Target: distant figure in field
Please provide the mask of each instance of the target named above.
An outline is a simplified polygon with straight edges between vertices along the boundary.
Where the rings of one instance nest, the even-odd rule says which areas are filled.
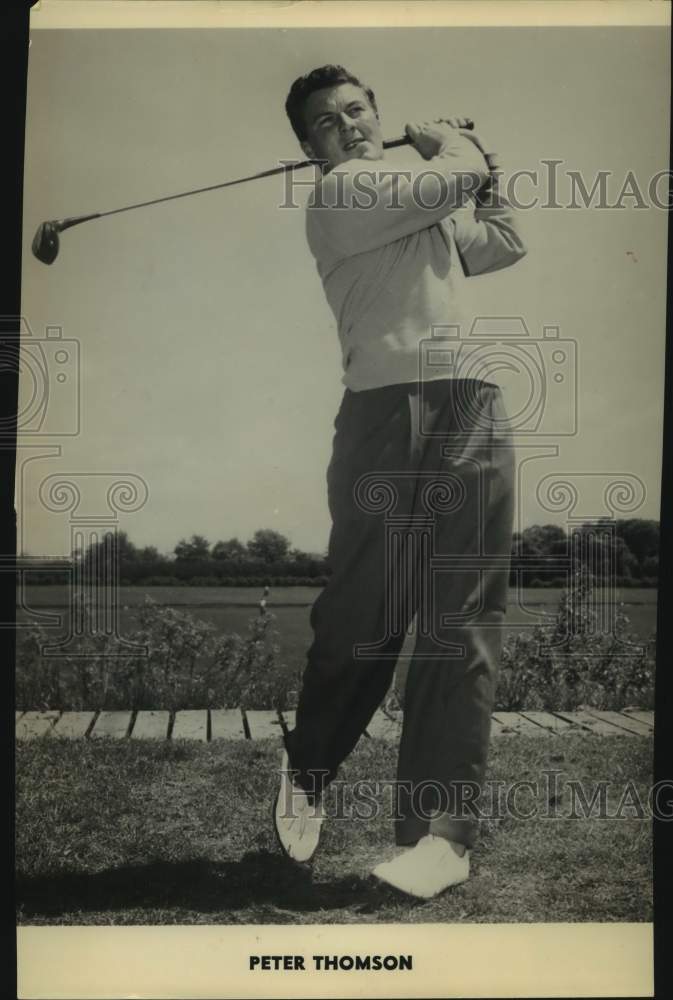
[[[259,609],[262,616],[266,614],[267,603],[267,599],[269,595],[270,589],[268,585],[264,587],[262,598],[259,603]]]

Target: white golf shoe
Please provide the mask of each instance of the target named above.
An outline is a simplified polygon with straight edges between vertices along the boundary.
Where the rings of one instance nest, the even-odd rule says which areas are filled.
[[[310,860],[318,845],[324,814],[322,803],[312,804],[303,789],[292,782],[287,752],[283,751],[281,762],[281,778],[279,790],[274,807],[274,825],[278,841],[284,853],[295,862],[304,863]]]
[[[408,894],[419,898],[430,899],[450,887],[466,881],[469,876],[469,853],[467,849],[461,857],[448,840],[432,835],[426,835],[412,848],[405,850],[390,861],[379,864],[372,873],[376,878]]]

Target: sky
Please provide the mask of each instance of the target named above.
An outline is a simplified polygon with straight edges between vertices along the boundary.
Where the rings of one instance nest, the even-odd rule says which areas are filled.
[[[282,209],[283,182],[274,178],[95,221],[62,234],[60,257],[48,268],[30,254],[30,242],[39,221],[118,207],[252,173],[302,155],[284,114],[284,99],[294,78],[327,61],[345,65],[375,88],[385,135],[401,135],[406,121],[452,114],[469,115],[499,153],[505,172],[543,169],[542,160],[563,159],[561,170],[581,170],[590,185],[599,170],[613,171],[610,190],[616,197],[629,170],[646,193],[649,177],[668,166],[669,34],[666,28],[568,28],[33,30],[29,61],[25,183],[22,311],[32,343],[21,377],[21,406],[44,417],[20,438],[17,473],[20,550],[37,556],[70,552],[70,515],[46,507],[44,482],[55,475],[77,479],[94,518],[106,510],[95,490],[110,477],[137,476],[146,483],[148,497],[139,510],[119,516],[118,525],[138,545],[170,552],[179,539],[198,532],[209,539],[248,538],[261,526],[281,531],[301,550],[324,552],[329,530],[325,477],[343,384],[336,327],[305,241],[303,209]],[[644,493],[632,516],[659,517],[665,319],[666,212],[625,202],[625,209],[536,209],[519,213],[529,255],[513,268],[464,283],[469,316],[522,316],[533,339],[548,325],[576,344],[579,411],[577,434],[555,438],[566,403],[551,393],[546,458],[521,464],[516,524],[563,522],[564,514],[541,508],[538,488],[549,474],[574,477],[588,489],[581,513],[600,514],[606,477],[637,476]],[[63,339],[78,343],[79,366],[55,360],[59,345],[44,342],[46,327],[61,327]],[[505,403],[515,410],[522,383],[504,374]],[[46,397],[31,359],[40,356],[49,373]],[[80,399],[78,432],[71,431],[77,391]],[[66,364],[67,378],[57,383],[58,363]]]

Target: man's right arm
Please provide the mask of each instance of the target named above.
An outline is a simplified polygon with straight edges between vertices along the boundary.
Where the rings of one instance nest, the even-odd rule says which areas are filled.
[[[384,161],[349,160],[323,177],[310,204],[311,224],[320,240],[328,243],[334,252],[345,257],[375,249],[435,224],[466,204],[489,177],[489,169],[476,135],[450,126],[425,123],[423,126],[407,126],[407,131],[417,149],[427,160],[406,168],[393,168]]]

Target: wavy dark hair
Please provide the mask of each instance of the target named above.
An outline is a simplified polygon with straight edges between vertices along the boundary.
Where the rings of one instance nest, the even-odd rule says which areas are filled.
[[[349,83],[359,87],[363,90],[377,115],[378,110],[373,90],[367,86],[342,66],[328,64],[315,69],[294,81],[285,103],[285,109],[295,134],[300,142],[306,141],[308,135],[303,115],[304,106],[309,96],[316,91],[345,83]]]

